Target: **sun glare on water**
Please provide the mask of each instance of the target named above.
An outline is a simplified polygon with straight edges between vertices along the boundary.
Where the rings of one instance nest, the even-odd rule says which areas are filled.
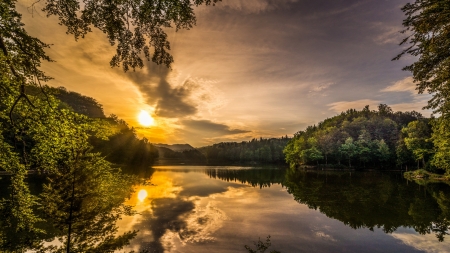
[[[147,127],[148,126],[154,125],[154,123],[155,123],[153,118],[147,111],[143,110],[142,109],[138,116],[139,123],[142,125]]]
[[[138,198],[140,201],[141,202],[145,201],[144,200],[148,195],[147,191],[143,189],[139,191],[138,194]]]

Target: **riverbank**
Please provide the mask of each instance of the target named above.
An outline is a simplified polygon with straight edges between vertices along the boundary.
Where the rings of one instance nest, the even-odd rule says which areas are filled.
[[[406,179],[413,180],[420,184],[435,183],[446,182],[444,183],[450,184],[450,175],[444,175],[432,173],[423,169],[418,170],[406,172],[403,174]]]

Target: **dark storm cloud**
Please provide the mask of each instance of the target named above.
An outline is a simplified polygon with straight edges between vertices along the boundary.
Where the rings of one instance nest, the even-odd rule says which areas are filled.
[[[250,131],[238,129],[230,129],[230,127],[224,124],[216,123],[213,122],[208,120],[195,120],[189,119],[191,120],[183,120],[182,123],[185,127],[186,128],[193,131],[200,132],[213,133],[217,135],[228,135],[244,133],[250,132]]]
[[[161,117],[177,118],[195,114],[197,113],[197,108],[194,102],[189,99],[195,89],[196,89],[197,85],[191,81],[186,81],[181,85],[176,87],[172,87],[168,80],[169,76],[171,70],[165,66],[158,66],[153,63],[146,63],[145,71],[141,70],[127,74],[127,75],[139,89],[149,105],[155,105],[155,114]]]

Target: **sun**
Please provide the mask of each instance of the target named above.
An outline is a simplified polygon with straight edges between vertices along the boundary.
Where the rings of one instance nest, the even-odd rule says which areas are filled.
[[[155,123],[153,118],[147,111],[143,110],[142,109],[138,116],[138,120],[140,124],[147,127],[148,126],[154,125],[154,123]]]

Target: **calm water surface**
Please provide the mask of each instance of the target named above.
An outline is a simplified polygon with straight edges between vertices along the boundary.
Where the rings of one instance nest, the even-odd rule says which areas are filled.
[[[373,172],[310,172],[260,168],[189,166],[164,166],[157,167],[149,180],[150,184],[136,186],[136,192],[129,201],[141,215],[126,217],[118,223],[120,231],[139,230],[137,237],[131,241],[130,249],[155,252],[246,252],[244,245],[253,245],[253,241],[271,236],[272,248],[284,253],[295,252],[450,252],[450,239],[447,235],[450,221],[450,187],[445,184],[437,184],[422,186],[413,182],[407,182],[400,174]]]

